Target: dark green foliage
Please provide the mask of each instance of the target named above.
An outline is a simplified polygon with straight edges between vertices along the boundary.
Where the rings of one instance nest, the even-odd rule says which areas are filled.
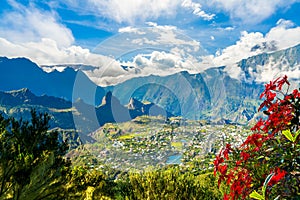
[[[222,194],[218,188],[216,180],[212,173],[209,172],[204,174],[199,175],[195,175],[190,171],[186,171],[181,169],[177,166],[171,166],[166,168],[158,170],[152,170],[145,172],[140,173],[136,172],[132,172],[121,177],[119,180],[115,181],[116,183],[113,189],[114,191],[114,199],[155,199],[159,200],[188,199],[197,199],[206,200],[220,199],[222,198]]]
[[[129,200],[151,199],[164,200],[182,199],[187,200],[193,199],[210,200],[217,200],[223,197],[222,191],[223,185],[219,190],[217,181],[212,172],[207,171],[197,175],[190,170],[179,168],[181,167],[175,165],[157,170],[152,169],[148,171],[140,172],[123,172],[110,168],[106,167],[101,170],[90,169],[86,167],[74,167],[72,171],[69,175],[69,182],[66,187],[68,195],[67,199],[106,199]]]
[[[30,113],[32,117],[31,121],[18,121],[12,118],[5,119],[0,115],[0,182],[0,199],[51,199],[55,198],[62,199],[65,193],[63,192],[64,188],[63,186],[66,181],[65,176],[68,170],[70,164],[67,160],[63,158],[68,148],[67,143],[58,141],[58,131],[48,131],[50,117],[46,114],[37,114],[34,110]]]
[[[91,197],[108,195],[105,189],[107,187],[107,183],[106,177],[102,172],[94,170],[88,170],[88,168],[84,167],[74,167],[72,171],[69,175],[69,182],[67,186],[68,199],[81,199],[88,198],[89,195]]]
[[[28,199],[32,200],[37,199],[124,199],[218,199],[222,196],[221,192],[217,189],[217,184],[215,178],[211,173],[197,173],[201,170],[200,168],[191,170],[182,168],[176,165],[167,167],[157,170],[152,170],[141,172],[124,172],[108,167],[93,169],[84,164],[80,166],[74,166],[72,170],[70,168],[70,162],[64,157],[68,148],[67,141],[64,141],[68,135],[61,134],[56,130],[48,131],[50,117],[46,114],[38,114],[34,111],[31,112],[32,117],[31,121],[18,121],[12,118],[7,119],[0,115],[0,199]],[[87,162],[93,163],[93,160]],[[95,163],[96,166],[101,163]]]

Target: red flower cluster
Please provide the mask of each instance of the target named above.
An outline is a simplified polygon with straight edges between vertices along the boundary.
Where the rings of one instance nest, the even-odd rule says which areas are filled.
[[[227,144],[225,148],[217,155],[215,160],[214,161],[215,168],[214,172],[215,176],[218,171],[220,173],[218,183],[219,187],[222,181],[226,181],[226,185],[230,185],[230,191],[229,195],[225,194],[224,199],[230,199],[234,200],[239,198],[240,195],[244,198],[248,195],[250,191],[249,189],[251,186],[251,178],[250,174],[247,169],[243,168],[240,168],[240,166],[241,162],[246,160],[251,156],[248,154],[243,152],[242,151],[240,157],[241,155],[242,160],[236,163],[236,167],[232,169],[228,170],[228,165],[224,162],[229,159],[229,155],[233,150],[230,145],[231,144]]]
[[[249,164],[250,160],[258,155],[265,155],[260,152],[265,143],[279,134],[284,130],[289,129],[291,130],[295,124],[292,120],[298,120],[297,127],[300,127],[299,116],[299,109],[294,106],[300,104],[300,93],[298,90],[294,90],[291,94],[287,94],[282,91],[284,85],[290,85],[287,79],[287,76],[272,81],[265,85],[265,90],[260,96],[260,98],[266,98],[260,106],[258,111],[263,110],[267,117],[266,119],[260,119],[252,129],[253,134],[249,135],[243,143],[238,149],[234,149],[228,144],[220,152],[216,157],[214,163],[215,167],[214,174],[219,174],[219,184],[224,181],[230,188],[229,194],[224,194],[224,199],[228,199],[234,200],[242,197],[243,199],[249,196],[252,190],[254,170],[252,169],[257,167],[258,163]],[[268,185],[274,185],[284,178],[287,172],[276,167],[270,170],[274,174]],[[267,176],[269,171],[267,172],[263,176]],[[254,162],[255,158],[251,160]]]
[[[248,146],[253,145],[255,147],[255,151],[256,151],[261,147],[264,140],[264,136],[262,134],[258,133],[254,133],[254,134],[248,136],[246,140],[245,140],[241,146],[244,147],[244,146]]]
[[[296,89],[290,96],[282,92],[282,88],[284,84],[290,85],[287,79],[287,75],[281,78],[278,78],[274,81],[270,81],[270,83],[265,85],[265,90],[260,96],[260,98],[265,98],[264,102],[260,106],[258,110],[259,111],[265,108],[264,113],[268,115],[268,120],[261,120],[251,129],[254,131],[262,131],[266,133],[270,133],[274,134],[281,130],[285,130],[290,122],[294,117],[293,112],[294,114],[294,108],[290,101],[292,98],[296,98],[300,96]],[[277,96],[279,93],[285,97],[283,99],[279,99]]]
[[[278,168],[276,168],[273,173],[274,173],[274,174],[268,184],[268,186],[272,186],[276,184],[282,179],[284,178],[287,173],[287,172]]]

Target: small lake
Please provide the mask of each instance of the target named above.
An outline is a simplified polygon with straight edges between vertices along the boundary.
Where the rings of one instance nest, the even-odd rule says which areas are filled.
[[[176,155],[169,156],[166,162],[166,164],[181,164],[182,155],[180,154],[174,154]]]

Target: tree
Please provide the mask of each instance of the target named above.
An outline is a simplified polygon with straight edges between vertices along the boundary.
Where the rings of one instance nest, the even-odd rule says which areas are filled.
[[[252,198],[261,200],[268,199],[299,199],[300,195],[300,136],[300,90],[294,89],[290,94],[289,89],[289,83],[286,76],[277,79],[265,85],[265,90],[260,97],[265,99],[259,108],[267,117],[260,119],[252,129],[253,133],[249,135],[240,147],[234,148],[229,144],[221,150],[214,161],[215,167],[215,174],[218,173],[219,177],[219,183],[224,182],[228,185],[228,194],[225,194],[224,199]]]
[[[31,110],[31,114],[32,118],[30,122],[29,121],[17,120],[13,118],[6,119],[0,114],[0,199],[52,199],[54,198],[63,199],[64,191],[64,185],[68,179],[65,179],[66,175],[69,171],[70,163],[64,156],[68,148],[67,142],[58,142],[58,131],[48,131],[50,116],[47,114],[37,114],[35,110]]]

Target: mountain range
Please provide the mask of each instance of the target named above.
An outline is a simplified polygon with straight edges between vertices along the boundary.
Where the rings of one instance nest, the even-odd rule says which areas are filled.
[[[3,73],[0,73],[0,90],[3,91],[18,90],[23,88],[27,88],[35,94],[38,95],[45,95],[57,97],[70,101],[75,101],[79,98],[83,99],[86,102],[93,105],[99,103],[105,94],[103,88],[99,87],[92,82],[84,73],[79,70],[75,70],[72,68],[67,68],[61,72],[55,70],[49,73],[44,71],[36,64],[25,58],[19,58],[9,59],[5,57],[0,57],[0,71]],[[82,90],[74,90],[74,87],[80,82],[80,87],[85,88]],[[99,96],[100,100],[94,103],[95,95]]]
[[[270,81],[272,77],[282,73],[288,75],[298,87],[300,82],[300,44],[287,49],[270,53],[260,54],[243,60],[231,66],[223,66],[211,68],[197,74],[191,74],[185,71],[166,76],[151,76],[133,78],[115,86],[101,87],[92,82],[85,73],[78,69],[84,67],[89,69],[93,66],[59,65],[65,69],[60,72],[56,70],[49,72],[45,72],[36,64],[25,58],[19,58],[9,59],[5,57],[0,57],[0,91],[0,102],[1,112],[7,116],[28,116],[28,107],[33,106],[42,111],[50,112],[54,119],[51,126],[67,129],[71,128],[83,133],[91,132],[107,122],[121,122],[130,120],[141,115],[162,115],[167,117],[173,115],[191,119],[205,119],[210,121],[242,123],[246,123],[256,117],[257,108],[261,101],[258,97],[263,90],[265,82]],[[230,72],[234,71],[234,77]]]
[[[46,112],[51,116],[50,125],[50,129],[57,128],[64,130],[76,130],[81,136],[85,142],[91,140],[86,135],[89,133],[94,131],[106,123],[111,122],[123,122],[128,121],[142,115],[150,115],[154,116],[166,114],[166,111],[160,107],[151,103],[147,103],[145,104],[133,98],[130,99],[129,103],[125,106],[121,105],[118,99],[109,92],[103,97],[101,105],[97,106],[96,107],[85,103],[83,100],[79,99],[73,103],[64,99],[47,95],[37,96],[28,89],[24,87],[23,89],[4,92],[0,91],[0,112],[6,117],[13,117],[19,119],[30,119],[30,112],[33,108],[39,112]],[[172,116],[169,112],[166,116]]]

